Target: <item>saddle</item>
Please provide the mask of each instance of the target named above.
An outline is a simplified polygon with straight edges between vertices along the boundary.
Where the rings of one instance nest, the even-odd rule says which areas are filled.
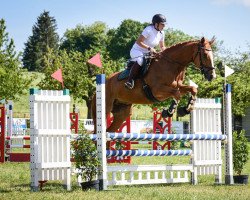
[[[150,55],[146,54],[143,58],[143,63],[139,72],[136,78],[134,79],[138,79],[144,77],[146,74],[150,65],[152,58]],[[120,81],[126,79],[129,77],[130,71],[132,67],[135,62],[136,61],[129,61],[126,66],[125,70],[124,70],[121,72],[119,74],[117,78],[119,82]]]
[[[147,98],[151,101],[155,103],[159,103],[160,101],[153,96],[155,95],[153,95],[150,87],[145,81],[143,78],[146,74],[151,63],[153,57],[149,54],[148,54],[143,57],[143,64],[138,74],[135,78],[136,79],[141,79],[143,86],[142,88]],[[130,71],[132,67],[135,62],[133,61],[129,61],[127,64],[126,69],[118,74],[118,81],[124,80],[125,79],[129,77]]]

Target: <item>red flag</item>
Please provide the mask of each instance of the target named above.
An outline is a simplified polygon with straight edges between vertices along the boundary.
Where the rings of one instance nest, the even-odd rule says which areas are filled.
[[[62,83],[62,87],[64,88],[63,78],[62,73],[62,68],[59,69],[52,74],[51,77],[57,80]]]
[[[101,68],[102,66],[101,60],[100,53],[98,53],[90,59],[89,58],[88,63],[95,65],[96,65],[96,66]]]

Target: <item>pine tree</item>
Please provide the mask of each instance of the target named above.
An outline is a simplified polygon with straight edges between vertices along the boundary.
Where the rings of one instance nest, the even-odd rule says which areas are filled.
[[[33,26],[32,31],[33,34],[29,37],[27,42],[25,43],[25,47],[22,60],[23,62],[24,68],[26,68],[30,71],[43,71],[45,66],[44,61],[44,57],[48,51],[49,48],[54,50],[58,50],[59,46],[59,36],[56,32],[57,26],[55,18],[50,16],[48,11],[44,11],[37,19],[37,23]]]

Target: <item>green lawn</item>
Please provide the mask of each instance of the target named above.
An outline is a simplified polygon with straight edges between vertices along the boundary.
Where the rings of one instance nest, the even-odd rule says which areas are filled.
[[[199,185],[192,185],[188,183],[180,184],[151,185],[137,186],[117,186],[109,187],[109,190],[100,192],[94,191],[87,191],[83,192],[76,182],[76,177],[72,175],[72,191],[69,192],[63,189],[61,182],[53,181],[48,182],[44,187],[42,191],[34,193],[35,192],[30,192],[30,178],[29,163],[6,163],[0,165],[0,199],[76,199],[96,199],[101,200],[105,199],[109,200],[116,199],[137,199],[135,200],[144,199],[154,199],[158,200],[163,199],[207,199],[223,199],[227,200],[230,199],[234,200],[237,199],[241,200],[246,199],[250,199],[250,184],[246,185],[235,185],[231,186],[221,185],[214,185],[214,176],[203,176],[199,177]],[[188,157],[134,157],[131,164],[177,164],[188,163],[189,159]],[[244,174],[250,174],[250,159],[244,169]]]

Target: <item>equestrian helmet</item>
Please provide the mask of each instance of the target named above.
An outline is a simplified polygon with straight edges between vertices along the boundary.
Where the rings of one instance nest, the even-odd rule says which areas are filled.
[[[153,16],[152,20],[152,24],[161,23],[165,23],[166,21],[166,17],[164,15],[160,14],[157,14]]]

